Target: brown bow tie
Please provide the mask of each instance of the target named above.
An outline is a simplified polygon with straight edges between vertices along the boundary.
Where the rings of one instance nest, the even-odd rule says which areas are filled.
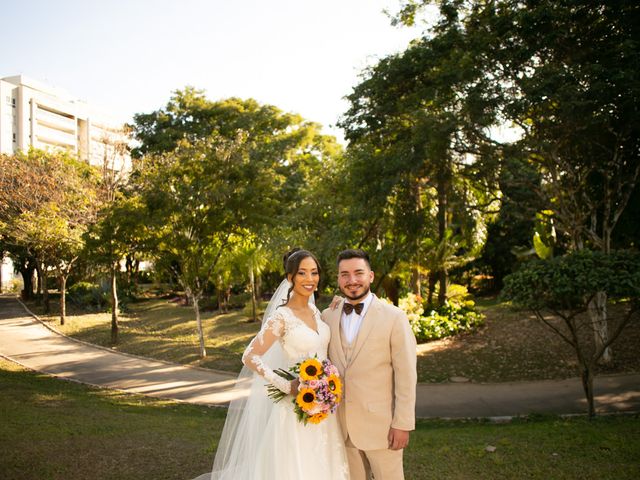
[[[356,314],[360,315],[364,307],[364,303],[359,303],[355,305],[345,302],[343,305],[343,309],[344,313],[348,315],[352,313],[355,309]]]

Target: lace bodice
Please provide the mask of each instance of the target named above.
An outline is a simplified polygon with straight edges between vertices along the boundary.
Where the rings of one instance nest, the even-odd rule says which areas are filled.
[[[284,392],[289,393],[289,383],[272,371],[278,368],[287,368],[306,358],[315,356],[321,360],[327,359],[327,350],[330,338],[330,328],[321,320],[319,311],[315,306],[309,305],[313,310],[313,314],[317,331],[309,327],[303,320],[299,318],[286,306],[278,308],[274,314],[264,322],[260,331],[248,346],[243,355],[243,363],[255,371]],[[263,362],[262,357],[276,341],[280,344],[287,360],[287,365],[268,365]]]
[[[281,325],[282,331],[282,335],[280,338],[280,343],[291,365],[305,358],[316,356],[323,361],[327,356],[327,351],[330,338],[330,332],[329,327],[320,319],[320,313],[316,307],[312,306],[314,313],[314,318],[317,332],[310,328],[304,321],[300,319],[287,307],[280,307],[274,316]]]

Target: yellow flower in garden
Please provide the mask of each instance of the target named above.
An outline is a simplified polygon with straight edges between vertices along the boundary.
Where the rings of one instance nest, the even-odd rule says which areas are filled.
[[[317,380],[323,372],[322,365],[318,360],[314,358],[309,359],[304,361],[300,366],[300,376],[303,381]]]
[[[314,390],[310,388],[301,388],[299,392],[296,397],[296,402],[299,407],[304,411],[306,411],[313,407],[316,399],[316,395]]]
[[[320,412],[318,413],[313,415],[308,418],[308,422],[315,424],[317,424],[324,420],[329,415],[325,412]]]
[[[330,375],[327,379],[330,391],[336,395],[340,395],[342,392],[342,385],[341,381],[339,377],[335,375]]]

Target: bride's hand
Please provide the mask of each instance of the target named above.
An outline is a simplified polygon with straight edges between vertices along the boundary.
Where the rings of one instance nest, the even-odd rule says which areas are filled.
[[[331,308],[331,310],[335,310],[343,299],[342,298],[342,297],[335,295],[332,300],[331,305],[330,303],[329,308]]]
[[[291,381],[291,385],[290,394],[294,396],[295,396],[298,394],[299,388],[299,383],[300,385],[299,379],[296,379]]]

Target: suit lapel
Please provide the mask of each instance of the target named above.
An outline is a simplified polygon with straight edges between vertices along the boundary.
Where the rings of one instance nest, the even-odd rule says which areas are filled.
[[[359,331],[356,337],[355,343],[351,357],[351,361],[350,364],[352,364],[364,345],[368,336],[374,328],[377,316],[378,304],[379,300],[374,296],[368,309],[361,323]]]
[[[336,309],[329,312],[328,315],[329,324],[331,332],[331,343],[332,351],[334,354],[332,360],[340,363],[342,367],[343,372],[347,367],[345,354],[342,347],[340,325],[343,300]]]

